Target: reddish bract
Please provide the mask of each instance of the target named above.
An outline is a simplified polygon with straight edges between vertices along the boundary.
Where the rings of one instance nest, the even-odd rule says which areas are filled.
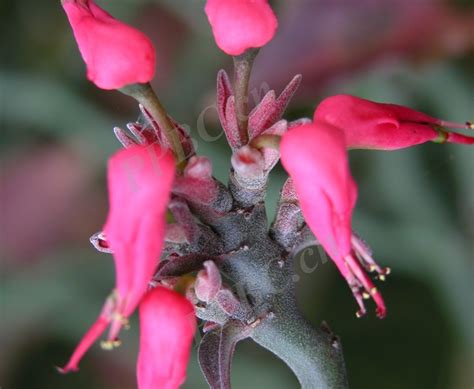
[[[205,10],[215,38],[216,42],[220,49],[230,55],[239,55],[250,48],[258,48],[263,46],[269,42],[275,34],[278,24],[276,17],[267,0],[208,0],[206,4]]]
[[[87,66],[87,78],[102,89],[118,89],[130,84],[148,82],[154,77],[155,67],[155,50],[149,38],[141,32],[114,18],[98,6],[91,0],[63,0],[62,5],[67,15],[82,56]]]

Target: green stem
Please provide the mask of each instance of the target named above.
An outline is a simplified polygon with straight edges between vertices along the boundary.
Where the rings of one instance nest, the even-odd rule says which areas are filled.
[[[234,85],[235,107],[236,114],[241,142],[245,145],[248,141],[248,136],[247,132],[248,124],[248,96],[249,82],[253,63],[259,49],[250,49],[240,55],[233,57],[234,63]]]
[[[261,324],[257,326],[251,337],[259,344],[272,352],[285,362],[292,369],[300,384],[302,389],[314,389],[318,388],[333,389],[347,389],[348,385],[341,344],[338,338],[326,331],[312,327],[297,310],[284,303],[285,309],[274,313],[273,317],[263,320]]]
[[[139,103],[143,105],[153,118],[164,133],[177,160],[177,165],[180,166],[185,160],[184,151],[180,141],[178,133],[169,119],[166,111],[149,83],[145,84],[137,84],[129,85],[121,89],[119,91],[136,99]]]

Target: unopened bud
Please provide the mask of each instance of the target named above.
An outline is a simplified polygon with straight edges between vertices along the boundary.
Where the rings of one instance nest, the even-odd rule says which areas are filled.
[[[217,294],[222,286],[222,280],[219,271],[217,267],[213,261],[205,261],[204,264],[204,269],[198,272],[198,273],[194,288],[196,295],[198,299],[205,302],[209,302],[214,299]]]

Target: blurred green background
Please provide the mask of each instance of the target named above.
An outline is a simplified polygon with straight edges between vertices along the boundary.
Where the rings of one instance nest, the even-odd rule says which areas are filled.
[[[61,388],[134,388],[138,327],[134,317],[131,330],[124,333],[124,346],[113,352],[104,352],[96,344],[84,359],[79,374],[59,375],[53,367],[64,364],[82,334],[97,315],[113,284],[113,264],[109,256],[95,252],[87,240],[91,234],[101,229],[107,210],[105,167],[106,158],[119,147],[111,129],[138,119],[137,105],[119,93],[99,90],[85,79],[85,69],[59,1],[2,1],[0,30],[3,41],[0,76],[1,108],[0,236],[1,276],[0,387],[6,389]],[[398,152],[351,152],[351,164],[361,190],[354,222],[357,231],[370,243],[380,264],[392,267],[393,273],[381,288],[390,312],[385,320],[377,320],[372,312],[363,319],[355,319],[355,301],[332,263],[323,264],[316,256],[310,260],[319,267],[309,275],[299,270],[298,294],[302,310],[316,326],[324,319],[342,339],[351,388],[417,389],[472,388],[474,333],[473,301],[474,205],[473,149],[465,146],[430,144]],[[258,56],[253,79],[256,97],[268,84],[279,92],[295,73],[303,73],[303,83],[286,117],[312,116],[315,105],[326,95],[349,92],[366,98],[408,105],[447,120],[474,120],[474,3],[469,1],[403,0],[356,1],[296,0],[272,2],[281,24],[277,36]],[[214,109],[202,110],[214,104],[215,74],[221,67],[231,71],[231,60],[216,48],[203,12],[203,0],[106,0],[97,2],[116,16],[146,31],[156,45],[158,58],[155,88],[172,116],[190,127],[199,151],[212,159],[217,177],[226,181],[230,152],[221,134]],[[238,345],[231,378],[235,388],[298,388],[297,382],[288,368],[268,352],[248,341]],[[280,168],[273,174],[268,199],[268,214],[272,217],[284,175]],[[205,388],[194,354],[184,388]],[[197,132],[199,120],[204,120],[206,131]]]

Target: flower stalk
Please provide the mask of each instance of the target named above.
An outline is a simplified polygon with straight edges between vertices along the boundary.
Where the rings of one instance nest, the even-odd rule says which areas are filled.
[[[177,166],[181,166],[185,160],[185,155],[177,130],[169,118],[166,111],[161,102],[149,83],[144,84],[138,84],[128,85],[118,90],[121,92],[132,97],[146,109],[150,114],[164,133],[177,162]]]
[[[254,59],[258,53],[258,49],[250,49],[240,55],[233,57],[234,65],[234,85],[235,109],[240,137],[243,144],[246,144],[248,140],[248,122],[249,118],[248,111],[248,98],[249,82]]]

